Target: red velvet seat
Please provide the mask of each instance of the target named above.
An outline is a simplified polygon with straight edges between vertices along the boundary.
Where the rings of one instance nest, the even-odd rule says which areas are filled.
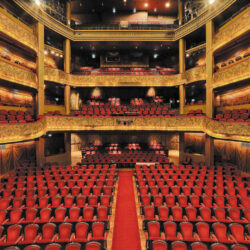
[[[172,249],[173,250],[187,250],[187,246],[185,242],[177,241],[171,243]]]
[[[194,250],[207,250],[208,249],[207,245],[201,242],[195,242],[191,244],[191,249]]]
[[[41,244],[42,243],[48,243],[53,242],[55,237],[56,237],[55,233],[56,225],[52,223],[46,223],[48,224],[44,224],[42,228],[42,235],[39,235],[39,236],[36,242]]]
[[[61,223],[59,226],[59,231],[58,229],[59,234],[55,237],[55,241],[58,242],[68,242],[72,239],[69,238],[71,237],[72,225],[71,223]]]
[[[241,224],[235,223],[233,223],[229,225],[230,229],[231,232],[233,237],[236,241],[238,243],[250,244],[250,236],[246,234],[245,236],[244,228]]]
[[[86,249],[84,250],[101,250],[101,244],[99,242],[91,241],[93,242],[88,242],[86,245]]]
[[[167,243],[165,241],[161,240],[155,240],[157,241],[153,241],[152,244],[152,249],[155,250],[167,250]]]
[[[210,231],[209,224],[208,224],[204,222],[198,222],[196,225],[197,230],[198,234],[199,237],[202,242],[215,242],[217,241],[216,237],[212,234],[210,234]]]
[[[15,245],[19,243],[22,237],[23,236],[20,236],[21,231],[22,227],[21,225],[10,225],[7,230],[7,234],[3,236],[0,240],[0,246],[2,246]]]
[[[168,221],[170,222],[166,222],[164,223],[164,227],[165,239],[168,241],[174,241],[181,240],[182,237],[180,233],[177,233],[177,226],[175,222],[172,222]]]
[[[77,223],[75,227],[75,234],[72,235],[72,241],[75,242],[87,242],[88,238],[87,240],[89,229],[89,224],[84,222],[79,222],[81,223]]]
[[[226,225],[222,223],[217,222],[212,225],[215,235],[219,242],[224,243],[232,243],[234,242],[232,237],[231,235],[227,233],[227,229]]]

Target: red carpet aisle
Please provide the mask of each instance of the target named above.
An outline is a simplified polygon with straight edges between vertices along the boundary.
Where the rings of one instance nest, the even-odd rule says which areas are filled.
[[[139,232],[136,210],[135,197],[133,187],[133,182],[132,178],[133,172],[119,172],[119,178],[117,199],[114,229],[112,246],[112,250],[141,250],[141,246]]]

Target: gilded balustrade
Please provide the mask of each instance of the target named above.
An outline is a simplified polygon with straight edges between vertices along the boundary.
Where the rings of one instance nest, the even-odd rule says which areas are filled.
[[[215,51],[220,48],[232,41],[236,38],[241,36],[246,33],[249,32],[250,26],[250,7],[248,7],[248,8],[235,17],[230,21],[220,28],[218,32],[215,35],[213,42],[213,50]]]
[[[26,86],[33,88],[37,88],[37,79],[36,74],[29,70],[23,68],[18,65],[15,66],[14,64],[3,59],[0,59],[0,79],[2,79],[11,82]]]
[[[225,122],[218,122],[205,117],[191,117],[183,116],[167,118],[158,117],[147,118],[149,117],[82,117],[60,116],[52,116],[50,117],[46,117],[36,122],[32,123],[16,125],[0,125],[0,143],[7,143],[35,139],[50,131],[56,132],[57,131],[93,131],[118,130],[122,131],[135,130],[152,131],[150,130],[165,131],[171,131],[204,132],[213,137],[221,139],[226,139],[250,142],[250,124],[244,123],[238,123],[235,127],[235,123]],[[124,125],[124,122],[129,123],[129,125]]]
[[[45,81],[55,82],[72,86],[80,87],[105,86],[177,86],[181,84],[203,80],[205,80],[205,66],[200,67],[196,67],[185,72],[184,74],[166,75],[133,76],[119,75],[80,75],[68,74],[60,70],[55,69],[46,67],[45,70]]]
[[[34,35],[33,30],[14,17],[6,11],[4,9],[0,8],[0,32],[17,41],[27,47],[27,48],[37,52],[38,49],[36,36]]]
[[[240,81],[245,80],[250,78],[250,59],[245,59],[247,60],[243,60],[240,62],[232,64],[231,65],[229,68],[223,69],[217,72],[213,75],[213,88],[224,86],[228,84],[234,83]]]

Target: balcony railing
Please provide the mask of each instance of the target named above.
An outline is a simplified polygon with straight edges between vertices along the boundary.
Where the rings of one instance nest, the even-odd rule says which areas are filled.
[[[7,143],[28,140],[37,138],[45,134],[50,131],[54,132],[59,131],[98,131],[129,130],[134,131],[141,130],[148,131],[146,130],[195,132],[203,132],[215,138],[250,142],[249,129],[249,124],[245,123],[238,123],[235,127],[235,123],[225,122],[218,122],[205,117],[198,117],[178,116],[169,118],[157,117],[110,117],[83,117],[61,116],[49,116],[35,122],[26,124],[10,125],[0,125],[0,143]]]

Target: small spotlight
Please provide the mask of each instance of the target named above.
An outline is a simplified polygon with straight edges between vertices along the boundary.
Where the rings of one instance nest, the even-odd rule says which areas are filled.
[[[156,59],[158,56],[158,54],[156,53],[152,56]]]
[[[170,3],[168,2],[166,2],[165,5],[166,8],[169,8],[170,7]]]
[[[48,137],[52,137],[52,134],[50,133],[49,132]]]
[[[116,8],[113,8],[112,11],[114,15],[116,12]]]
[[[59,55],[59,53],[57,53],[54,55],[58,57]]]
[[[41,4],[40,0],[35,0],[35,3],[39,6]]]
[[[94,53],[92,53],[92,59],[95,59],[96,58],[96,54]]]
[[[133,13],[136,13],[136,8],[133,8]]]
[[[190,56],[189,52],[188,54],[187,52],[186,57],[189,58]]]
[[[209,0],[209,3],[212,4],[213,4],[215,0]]]
[[[154,8],[154,12],[157,12],[157,8]]]
[[[55,53],[55,51],[52,50],[51,53],[53,56]]]
[[[46,50],[44,50],[44,55],[47,55],[48,53],[48,51]]]
[[[148,3],[146,3],[145,2],[144,7],[148,7]]]
[[[63,55],[61,53],[60,58],[63,58]]]

